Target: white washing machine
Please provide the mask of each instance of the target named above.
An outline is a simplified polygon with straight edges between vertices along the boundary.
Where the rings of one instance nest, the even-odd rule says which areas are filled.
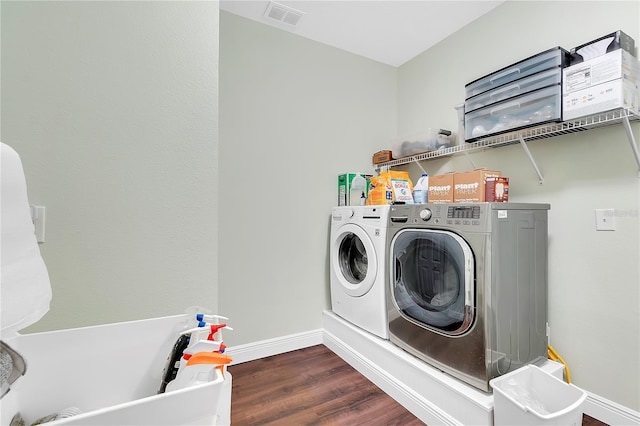
[[[389,339],[386,295],[388,280],[386,261],[387,231],[390,206],[381,204],[380,206],[355,206],[333,207],[332,214],[330,249],[330,271],[331,302],[333,312],[355,325],[381,338]]]

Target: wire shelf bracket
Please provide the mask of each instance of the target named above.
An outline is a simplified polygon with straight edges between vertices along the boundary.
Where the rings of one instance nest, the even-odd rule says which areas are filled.
[[[522,147],[530,161],[534,170],[538,177],[539,183],[542,186],[544,182],[544,178],[540,170],[537,165],[535,160],[532,155],[527,145],[527,144],[522,136],[520,136],[519,141]]]
[[[628,139],[638,167],[638,177],[640,177],[640,155],[636,141],[630,125],[629,117],[625,116],[622,121],[624,126],[625,131],[627,134]]]

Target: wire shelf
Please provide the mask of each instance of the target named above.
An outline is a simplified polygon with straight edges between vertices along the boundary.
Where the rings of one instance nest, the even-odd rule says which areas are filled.
[[[470,143],[465,143],[455,146],[418,154],[393,160],[375,165],[376,170],[384,169],[405,164],[482,150],[489,148],[508,145],[523,142],[548,138],[566,134],[574,133],[605,126],[622,123],[626,121],[633,121],[640,120],[640,115],[635,114],[627,109],[618,109],[557,123],[550,123],[493,136]]]

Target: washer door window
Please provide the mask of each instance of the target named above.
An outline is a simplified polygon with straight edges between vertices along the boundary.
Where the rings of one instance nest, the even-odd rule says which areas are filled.
[[[367,293],[373,287],[377,273],[377,261],[374,247],[370,238],[362,228],[352,224],[347,224],[339,229],[340,231],[333,243],[334,244],[332,262],[338,280],[348,295],[358,297]]]
[[[473,325],[474,314],[474,261],[471,249],[464,239],[454,233],[435,230],[403,230],[398,233],[392,242],[391,264],[392,292],[394,304],[403,317],[422,327],[446,335],[461,335]]]

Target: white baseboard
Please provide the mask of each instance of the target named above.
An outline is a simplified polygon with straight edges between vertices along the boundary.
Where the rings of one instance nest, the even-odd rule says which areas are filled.
[[[619,426],[640,425],[640,412],[628,408],[602,397],[587,391],[588,396],[585,403],[584,412],[588,415],[612,426],[621,425]]]
[[[225,353],[232,357],[233,361],[231,365],[237,364],[276,355],[316,345],[323,344],[323,329],[319,329],[310,331],[246,344],[229,347]]]

